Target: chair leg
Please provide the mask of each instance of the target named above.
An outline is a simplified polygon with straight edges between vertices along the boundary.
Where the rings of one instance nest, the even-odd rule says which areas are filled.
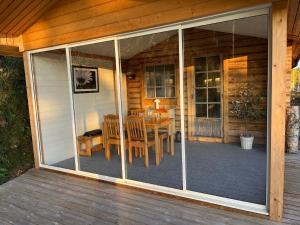
[[[145,166],[148,167],[149,165],[149,159],[148,150],[148,146],[146,146],[144,147],[145,153]]]
[[[110,145],[108,142],[105,149],[105,158],[108,160],[110,160]]]
[[[133,146],[129,145],[129,163],[132,164],[132,147]]]
[[[168,133],[167,138],[167,151],[170,155],[170,137]]]
[[[136,159],[138,156],[138,152],[139,148],[137,147],[135,147],[135,155]]]
[[[163,159],[164,150],[163,145],[163,138],[161,135],[160,140],[160,159]]]
[[[85,141],[86,148],[86,152],[88,157],[91,157],[91,152],[92,144],[90,139],[89,139]]]
[[[117,151],[119,157],[120,155],[120,145],[117,145]]]

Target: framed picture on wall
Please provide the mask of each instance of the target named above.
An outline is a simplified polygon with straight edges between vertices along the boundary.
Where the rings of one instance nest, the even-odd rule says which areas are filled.
[[[98,70],[98,68],[94,67],[77,66],[73,66],[72,81],[73,79],[73,92],[76,93],[90,93],[99,92]]]

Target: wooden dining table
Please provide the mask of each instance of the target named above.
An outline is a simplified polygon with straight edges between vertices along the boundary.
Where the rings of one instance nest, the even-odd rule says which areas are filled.
[[[163,128],[170,129],[171,135],[170,134],[171,140],[170,139],[171,149],[171,155],[174,155],[174,137],[172,127],[173,129],[172,122],[173,124],[173,119],[169,118],[158,118],[152,117],[150,118],[146,118],[145,121],[146,128],[152,129],[154,131],[155,145],[156,164],[158,166],[160,163],[161,156],[160,158],[161,153],[159,151],[160,149],[159,144],[160,146],[159,133],[159,129]]]

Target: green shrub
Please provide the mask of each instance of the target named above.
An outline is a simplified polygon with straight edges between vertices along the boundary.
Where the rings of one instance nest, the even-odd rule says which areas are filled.
[[[23,63],[21,58],[6,57],[0,56],[0,184],[8,180],[9,178],[17,176],[33,166],[33,159],[31,137],[29,118],[28,111],[25,79]]]

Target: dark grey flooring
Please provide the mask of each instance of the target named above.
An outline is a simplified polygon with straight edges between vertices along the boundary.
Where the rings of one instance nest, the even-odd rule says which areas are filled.
[[[254,203],[261,204],[265,204],[266,200],[266,171],[267,155],[264,147],[256,147],[250,151],[242,150],[238,145],[215,143],[210,143],[188,142],[186,146],[187,186],[188,191],[189,190]],[[148,168],[144,167],[144,158],[134,158],[132,165],[127,165],[127,178],[133,180],[180,189],[182,189],[182,173],[181,150],[181,143],[175,143],[175,156],[171,156],[165,153],[164,158],[158,168],[155,164],[155,156],[153,151],[150,151],[150,164]],[[121,160],[113,149],[111,160],[105,160],[103,152],[93,153],[92,158],[84,157],[80,157],[80,167],[82,171],[105,175],[113,177],[121,177]],[[54,166],[74,169],[74,158],[60,162]]]

